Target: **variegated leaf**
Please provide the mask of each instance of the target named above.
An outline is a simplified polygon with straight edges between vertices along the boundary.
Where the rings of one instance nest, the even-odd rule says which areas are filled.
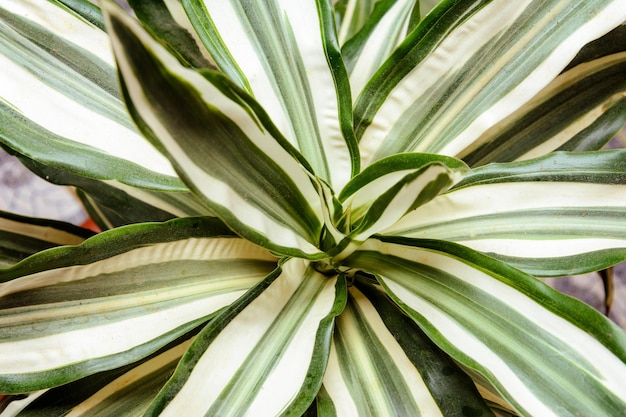
[[[318,400],[318,415],[349,417],[443,416],[492,415],[476,391],[471,380],[446,356],[394,305],[387,299],[383,292],[372,287],[360,285],[359,289],[350,286],[348,304],[337,320],[328,365],[324,379],[323,393]],[[455,393],[453,399],[450,395],[451,391]]]
[[[77,187],[87,198],[83,200],[95,220],[102,220],[100,226],[103,231],[119,225],[150,221],[165,221],[177,217],[213,215],[202,202],[188,191],[159,191],[131,186],[115,181],[97,180],[79,175],[32,160],[21,155],[17,155],[21,162],[34,173],[52,183],[59,185],[66,185]],[[110,216],[104,213],[110,211]]]
[[[492,127],[464,152],[463,159],[470,165],[477,166],[492,162],[503,162],[517,160],[525,160],[541,156],[555,150],[599,150],[626,124],[626,32],[626,25],[622,25],[586,47],[577,58],[576,64],[560,75],[527,103],[511,115]]]
[[[131,0],[129,3],[138,19],[153,32],[161,40],[168,45],[168,49],[184,63],[194,68],[207,68],[216,69],[216,64],[198,37],[187,16],[180,0],[153,0],[149,2],[138,0]]]
[[[94,233],[88,230],[80,228],[71,224],[62,222],[42,219],[30,218],[0,211],[0,268],[8,267],[35,253],[60,245],[78,245]]]
[[[340,226],[355,240],[360,241],[393,225],[406,214],[429,201],[440,193],[446,191],[461,179],[467,168],[462,162],[454,159],[435,155],[417,154],[400,154],[391,156],[376,162],[351,180],[338,197],[343,206],[344,217],[340,222]]]
[[[412,151],[435,153],[454,156],[459,155],[492,126],[512,113],[529,100],[561,72],[585,44],[603,35],[626,19],[626,0],[570,1],[552,1],[529,0],[511,2],[507,0],[481,1],[450,1],[436,8],[419,25],[376,74],[361,94],[355,105],[355,130],[359,139],[363,166],[394,153]]]
[[[7,393],[21,393],[64,384],[95,372],[116,368],[147,356],[208,319],[266,276],[276,266],[276,259],[265,250],[239,238],[232,237],[220,222],[203,218],[186,218],[165,223],[145,224],[114,229],[89,239],[79,246],[57,248],[34,255],[11,268],[0,271],[0,391]]]
[[[626,206],[626,150],[616,150],[597,153],[556,153],[550,156],[525,162],[489,165],[478,169],[451,191],[436,198],[416,210],[382,233],[388,235],[438,239],[454,241],[500,258],[534,275],[558,276],[584,273],[608,267],[626,259],[626,223],[622,217]]]
[[[134,20],[118,7],[107,2],[106,6],[108,27],[112,38],[131,112],[143,130],[168,156],[185,182],[200,196],[209,208],[239,234],[252,241],[283,254],[323,258],[317,247],[322,226],[321,203],[311,176],[305,167],[306,161],[280,136],[263,110],[246,93],[235,86],[220,73],[206,71],[200,72],[184,67]]]
[[[358,169],[358,153],[352,129],[352,118],[349,83],[336,37],[331,2],[326,0],[310,1],[275,0],[271,2],[219,0],[188,0],[183,3],[196,30],[222,71],[250,93],[264,108],[280,131],[304,156],[312,166],[315,174],[329,183],[336,189],[340,189]]]
[[[37,161],[92,178],[113,180],[154,189],[180,191],[185,189],[167,160],[137,132],[119,96],[114,64],[107,34],[87,20],[56,1],[6,0],[0,6],[0,89],[0,140],[15,151]]]
[[[368,13],[368,2],[358,1],[349,1],[345,19],[342,24],[339,36],[343,46],[342,52],[350,74],[350,82],[353,101],[357,98],[365,85],[386,59],[390,56],[393,51],[405,38],[410,29],[411,18],[415,7],[419,7],[419,1],[411,0],[388,0],[380,2],[376,2],[371,13]],[[357,25],[363,19],[362,14],[366,14],[367,18],[362,27],[348,42],[342,41],[352,30],[352,26]]]
[[[388,238],[383,240],[369,239],[346,263],[375,275],[398,305],[417,322],[430,338],[484,384],[490,385],[513,406],[517,413],[526,416],[540,416],[587,415],[612,417],[621,414],[626,408],[626,386],[622,383],[626,378],[626,334],[615,324],[585,304],[558,293],[533,277],[491,258],[451,242]]]
[[[283,263],[281,268],[256,286],[208,324],[199,335],[183,358],[175,374],[148,411],[146,415],[177,416],[183,408],[187,417],[211,415],[224,417],[239,415],[268,416],[301,416],[315,397],[321,384],[326,364],[334,320],[344,307],[346,300],[346,286],[344,277],[322,275],[314,270],[308,262],[300,259],[289,259]]]

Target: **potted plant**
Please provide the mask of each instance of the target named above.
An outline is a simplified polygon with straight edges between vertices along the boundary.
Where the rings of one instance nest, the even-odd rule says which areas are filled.
[[[3,415],[350,416],[624,415],[626,409],[626,335],[619,327],[585,304],[553,290],[535,277],[577,274],[606,268],[626,259],[626,152],[599,150],[625,123],[626,0],[478,1],[329,1],[130,1],[133,16],[109,0],[97,7],[84,0],[4,0],[0,6],[0,141],[32,171],[54,183],[73,185],[103,232],[93,236],[67,225],[2,213],[4,249],[20,241],[20,251],[5,251],[0,278],[0,390],[8,403]]]

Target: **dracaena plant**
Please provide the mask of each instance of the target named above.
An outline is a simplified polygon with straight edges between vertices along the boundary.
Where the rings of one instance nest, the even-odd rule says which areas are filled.
[[[82,0],[3,0],[0,6],[0,137],[4,146],[38,174],[54,183],[74,185],[103,232],[93,236],[67,225],[2,213],[3,268],[0,272],[0,392],[6,394],[6,415],[339,416],[486,416],[494,414],[534,416],[617,416],[626,413],[626,334],[588,306],[551,289],[535,277],[577,274],[609,267],[626,259],[626,152],[599,150],[626,121],[626,68],[626,0],[465,0],[425,1],[235,0],[131,1],[132,15],[109,0],[97,7]]]

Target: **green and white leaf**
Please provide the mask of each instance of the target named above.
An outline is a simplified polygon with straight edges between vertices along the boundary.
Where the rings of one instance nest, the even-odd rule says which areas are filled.
[[[360,10],[367,7],[368,2],[356,1],[350,1],[346,10],[346,18],[351,18],[357,21],[344,20],[340,29],[339,38],[342,45],[342,52],[350,74],[350,82],[353,100],[355,100],[371,77],[399,44],[405,39],[407,33],[410,29],[409,24],[415,6],[419,8],[419,3],[414,0],[388,0],[375,3],[373,10],[369,13],[365,10]],[[346,43],[345,36],[352,31],[351,26],[357,24],[363,18],[359,15],[367,14],[367,18],[359,32]]]
[[[137,132],[119,96],[114,63],[106,33],[57,1],[7,0],[0,7],[0,65],[3,69],[0,75],[0,140],[15,151],[37,161],[92,178],[113,180],[148,188],[179,191],[185,190],[167,160],[158,152]]]
[[[307,159],[316,175],[328,182],[336,189],[340,189],[358,169],[358,154],[353,132],[349,82],[335,34],[333,10],[330,1],[295,2],[291,0],[279,0],[261,3],[254,0],[237,1],[225,0],[216,1],[190,0],[183,3],[192,23],[221,70],[245,89],[261,104],[281,132]]]
[[[155,0],[148,2],[137,0],[131,0],[129,3],[138,19],[148,28],[163,42],[168,45],[168,50],[186,64],[196,68],[207,68],[216,69],[216,64],[200,40],[184,10],[182,3],[178,0]]]
[[[263,111],[253,100],[221,74],[214,72],[198,72],[183,66],[138,24],[117,6],[107,4],[106,10],[109,27],[131,111],[140,126],[168,156],[185,182],[200,196],[210,210],[225,221],[232,229],[245,238],[283,254],[311,257],[323,256],[315,246],[319,240],[322,224],[321,203],[311,176],[298,154],[277,132]]]
[[[0,271],[0,391],[7,393],[22,393],[60,385],[94,373],[122,366],[147,356],[202,323],[238,298],[275,268],[276,259],[265,250],[239,238],[229,236],[222,224],[206,218],[186,218],[160,224],[145,224],[115,229],[89,239],[79,246],[55,248],[35,255],[11,268]],[[67,349],[69,340],[81,340],[73,349]]]
[[[159,191],[131,186],[115,181],[97,180],[76,174],[57,168],[45,165],[18,154],[17,156],[27,168],[45,180],[58,185],[67,185],[76,187],[90,197],[82,201],[90,208],[95,220],[99,219],[103,220],[102,230],[106,230],[114,226],[149,221],[165,221],[177,217],[213,215],[202,202],[189,191]],[[112,210],[116,213],[109,220],[104,212],[108,210]]]
[[[333,2],[334,6],[338,31],[338,41],[342,47],[360,31],[361,31],[370,17],[378,0],[364,0],[360,1],[350,0],[340,0]]]
[[[382,233],[388,235],[447,240],[456,242],[497,257],[534,275],[555,276],[579,274],[609,267],[626,259],[626,225],[623,214],[626,207],[626,152],[622,150],[591,153],[558,153],[534,160],[516,163],[494,164],[477,169],[453,190],[437,197],[408,215]]]
[[[482,383],[486,381],[523,416],[593,415],[610,417],[621,414],[626,407],[626,388],[623,383],[626,376],[626,335],[620,328],[587,305],[558,293],[534,278],[503,263],[456,244],[441,241],[388,238],[383,240],[369,239],[345,263],[375,275],[396,303],[417,322],[435,343],[473,374],[480,375]]]
[[[339,224],[355,240],[360,241],[393,225],[406,214],[429,201],[440,193],[446,191],[463,177],[461,176],[469,170],[461,161],[436,155],[414,154],[399,154],[382,159],[367,168],[349,182],[338,197],[343,206],[344,217]]]
[[[603,35],[626,20],[626,4],[625,0],[573,1],[542,1],[534,0],[516,1],[496,0],[451,2],[445,7],[436,8],[420,24],[375,75],[357,100],[355,107],[355,132],[360,141],[361,161],[364,166],[391,154],[412,151],[435,153],[453,156],[461,154],[492,126],[515,111],[534,96],[562,71],[585,44]]]
[[[463,159],[470,165],[477,166],[492,162],[502,162],[535,158],[556,150],[599,150],[619,131],[626,122],[626,34],[626,26],[622,25],[608,34],[594,42],[582,51],[586,54],[592,54],[592,59],[587,59],[565,71],[522,107],[511,115],[492,127],[468,148],[464,152]]]
[[[0,268],[8,267],[35,253],[60,245],[78,245],[94,233],[90,231],[64,222],[26,217],[6,212],[0,211]]]
[[[148,411],[146,415],[177,416],[183,408],[187,416],[219,415],[224,417],[238,415],[301,416],[315,397],[321,384],[326,364],[335,316],[341,312],[346,302],[346,286],[344,277],[329,277],[316,272],[306,260],[288,259],[276,272],[269,276],[209,323],[199,335],[183,358],[175,374]]]
[[[178,362],[189,346],[192,340],[186,340],[145,362],[131,369],[114,380],[72,408],[64,417],[111,416],[142,416],[151,402],[173,373]]]
[[[349,296],[347,306],[337,320],[327,368],[324,378],[323,395],[318,401],[318,416],[373,416],[377,417],[414,416],[461,416],[473,412],[477,415],[490,416],[490,412],[468,379],[447,356],[441,353],[411,321],[378,290],[360,287],[365,293],[353,286],[349,288]],[[449,396],[450,392],[455,392],[454,399]]]

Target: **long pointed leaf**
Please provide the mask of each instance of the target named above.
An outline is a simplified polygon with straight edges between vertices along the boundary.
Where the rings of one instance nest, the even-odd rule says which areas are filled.
[[[519,1],[496,0],[492,1],[450,1],[432,11],[384,65],[364,90],[355,107],[355,129],[360,142],[362,161],[365,165],[390,154],[409,151],[437,153],[454,156],[460,154],[496,122],[506,117],[530,99],[561,72],[585,44],[605,34],[626,19],[626,4],[625,0],[573,1],[568,2],[531,0]]]
[[[561,295],[533,277],[500,262],[461,246],[446,242],[399,239],[380,241],[371,238],[347,262],[377,276],[392,297],[444,351],[496,389],[522,416],[554,416],[571,415],[616,416],[626,409],[626,388],[623,383],[626,377],[626,334],[616,325],[582,302]]]
[[[241,235],[261,245],[265,245],[280,253],[304,256],[319,256],[319,251],[315,246],[319,239],[322,217],[319,198],[310,176],[295,151],[284,141],[263,112],[253,100],[221,74],[213,72],[198,72],[184,67],[134,20],[118,7],[107,3],[107,19],[131,111],[145,133],[167,153],[183,179],[203,200],[212,211]]]
[[[586,59],[564,72],[521,108],[501,122],[492,127],[469,148],[464,151],[463,159],[469,164],[475,166],[493,162],[503,162],[515,160],[524,160],[541,156],[555,150],[599,150],[626,124],[626,80],[624,76],[626,69],[626,25],[622,25],[615,30],[587,46],[580,54],[591,55],[591,59]]]
[[[0,75],[0,140],[16,151],[40,162],[97,179],[113,179],[130,184],[156,189],[185,190],[168,161],[138,134],[121,101],[108,37],[103,31],[56,1],[47,2],[14,0],[6,0],[0,6],[0,65],[3,69]]]
[[[550,156],[520,163],[495,164],[478,169],[450,192],[437,197],[408,215],[383,233],[389,235],[439,239],[454,241],[503,259],[535,275],[558,276],[584,273],[608,267],[626,259],[626,224],[623,220],[623,213],[626,206],[626,152],[621,150],[596,153],[557,153]]]
[[[331,415],[344,417],[353,416],[393,417],[398,416],[463,416],[472,413],[488,416],[490,412],[474,388],[472,383],[452,361],[438,350],[414,324],[378,290],[360,286],[364,293],[351,286],[348,304],[337,320],[328,366],[324,379],[324,388],[335,412]],[[455,398],[450,400],[449,392],[455,392]]]
[[[173,377],[149,410],[148,415],[177,416],[182,406],[188,416],[220,415],[224,417],[238,415],[271,416],[275,415],[300,416],[314,399],[321,384],[326,363],[334,319],[341,311],[346,301],[345,282],[343,278],[325,276],[313,270],[305,260],[292,259],[285,262],[282,267],[233,304],[229,309],[209,323],[190,348]]]
[[[217,1],[190,0],[183,3],[194,26],[221,69],[242,87],[247,89],[266,110],[280,131],[308,160],[317,176],[327,181],[336,189],[341,188],[358,169],[358,153],[353,133],[349,83],[336,39],[331,1],[311,0],[295,2],[291,0],[277,0],[261,3],[254,0],[240,1],[223,0]]]
[[[0,272],[0,392],[21,393],[63,384],[101,370],[113,369],[145,357],[198,325],[232,302],[271,271],[275,266],[275,258],[266,251],[241,239],[230,236],[221,224],[210,219],[187,218],[161,224],[146,224],[116,229],[93,237],[79,246],[55,248],[35,255],[9,269]]]

